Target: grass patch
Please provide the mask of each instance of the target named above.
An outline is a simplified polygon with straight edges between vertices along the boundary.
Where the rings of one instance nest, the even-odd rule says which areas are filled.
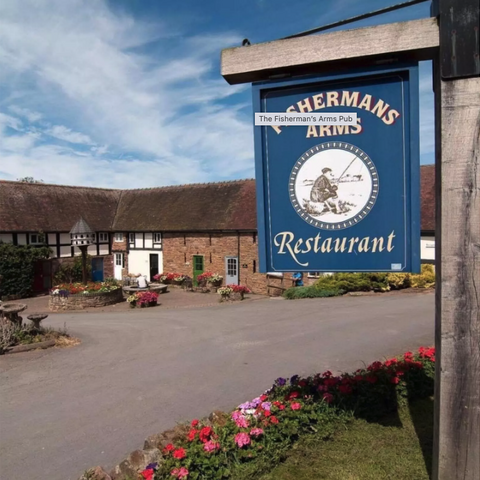
[[[348,424],[346,430],[336,433],[331,440],[326,441],[314,435],[308,435],[295,444],[288,454],[286,461],[266,475],[262,476],[259,480],[394,480],[428,480],[430,475],[433,435],[433,399],[427,398],[401,407],[396,413],[386,417],[379,423],[369,423],[365,420],[357,419]]]

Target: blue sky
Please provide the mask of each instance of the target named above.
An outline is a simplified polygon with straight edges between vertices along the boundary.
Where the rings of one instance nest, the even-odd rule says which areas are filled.
[[[245,36],[253,43],[271,40],[398,2],[394,0],[184,0],[180,2],[160,0],[4,0],[0,4],[0,178],[10,180],[30,176],[52,183],[119,188],[137,188],[198,182],[219,181],[253,177],[253,135],[250,85],[230,86],[220,77],[220,49],[239,45]],[[420,81],[421,109],[421,163],[433,163],[433,96],[431,86],[431,64],[422,62]],[[419,5],[357,23],[354,27],[428,17],[430,1]]]

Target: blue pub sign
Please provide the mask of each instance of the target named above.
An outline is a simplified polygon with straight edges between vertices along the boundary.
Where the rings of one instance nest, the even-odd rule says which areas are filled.
[[[391,68],[378,68],[320,77],[303,77],[295,80],[259,82],[253,85],[253,112],[281,112],[308,120],[310,114],[327,120],[330,113],[357,114],[356,125],[310,125],[298,126],[275,125],[254,127],[260,272],[346,272],[386,271],[397,272],[418,272],[420,268],[418,69],[417,64]]]

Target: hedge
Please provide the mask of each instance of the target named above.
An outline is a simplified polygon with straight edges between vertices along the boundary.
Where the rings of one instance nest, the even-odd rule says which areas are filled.
[[[50,255],[50,249],[46,246],[42,246],[38,247],[30,245],[23,245],[19,246],[8,243],[4,243],[0,242],[0,298],[12,295],[18,296],[21,298],[33,295],[34,270],[36,262],[43,259],[48,259]]]

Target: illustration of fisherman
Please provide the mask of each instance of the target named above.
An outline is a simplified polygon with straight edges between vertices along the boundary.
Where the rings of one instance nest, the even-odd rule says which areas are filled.
[[[331,168],[326,167],[322,169],[322,175],[316,179],[311,190],[310,199],[313,202],[325,204],[322,213],[330,212],[337,214],[342,211],[338,203],[338,196],[337,194],[338,186],[331,183],[335,180]]]

